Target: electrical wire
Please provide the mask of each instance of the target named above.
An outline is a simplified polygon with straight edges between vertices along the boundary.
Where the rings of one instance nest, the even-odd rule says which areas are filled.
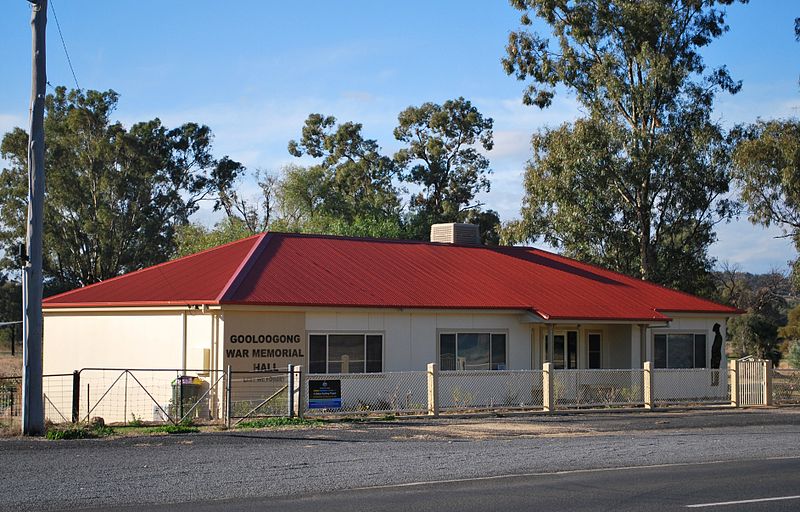
[[[72,64],[71,60],[60,25],[56,12],[53,0],[49,0],[49,4],[55,20],[57,28],[62,44],[63,49],[73,78],[77,89],[79,90],[81,89],[78,82],[75,71]]]

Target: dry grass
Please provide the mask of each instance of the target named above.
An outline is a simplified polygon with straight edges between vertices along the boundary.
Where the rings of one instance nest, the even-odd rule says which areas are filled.
[[[21,376],[22,372],[22,359],[21,354],[14,356],[7,354],[0,354],[0,377],[7,376]]]

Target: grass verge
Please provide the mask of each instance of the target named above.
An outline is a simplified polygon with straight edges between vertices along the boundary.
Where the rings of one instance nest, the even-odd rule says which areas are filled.
[[[265,428],[288,427],[293,426],[318,426],[323,424],[323,421],[314,419],[279,417],[270,417],[268,418],[260,418],[248,421],[243,421],[234,427],[238,429],[244,429],[248,428],[252,429]]]
[[[114,429],[104,426],[99,426],[71,425],[64,427],[51,427],[47,429],[45,437],[50,440],[90,439],[110,436],[114,434]]]

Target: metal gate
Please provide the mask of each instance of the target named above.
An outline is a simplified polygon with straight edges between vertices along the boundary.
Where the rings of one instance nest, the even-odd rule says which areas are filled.
[[[764,360],[739,360],[737,363],[738,398],[741,406],[767,405],[768,401],[767,397],[768,361]]]

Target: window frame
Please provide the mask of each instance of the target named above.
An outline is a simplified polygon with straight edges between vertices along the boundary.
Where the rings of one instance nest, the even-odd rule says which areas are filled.
[[[604,369],[604,333],[600,330],[591,330],[586,332],[586,369]],[[591,349],[590,337],[595,335],[599,337],[599,366],[596,368],[592,368],[591,363],[592,350]]]
[[[504,340],[505,370],[509,370],[509,334],[508,330],[499,329],[437,329],[436,350],[437,357],[436,358],[440,370],[445,371],[450,371],[452,370],[442,370],[441,351],[441,341],[442,335],[455,335],[455,369],[451,371],[462,371],[458,369],[458,338],[459,334],[489,334],[489,370],[473,369],[463,371],[505,371],[498,369],[492,369],[492,336],[499,335],[504,335]]]
[[[657,331],[652,333],[652,355],[653,367],[659,369],[709,369],[709,363],[708,345],[709,337],[708,332],[700,330],[678,330],[674,331]],[[669,340],[670,336],[680,336],[685,335],[692,336],[692,351],[691,349],[692,365],[690,368],[681,368],[669,366],[670,341]],[[665,336],[665,366],[656,366],[656,336]],[[702,364],[699,367],[696,360],[697,350],[697,337],[702,335],[705,339]]]
[[[340,372],[331,373],[330,368],[330,336],[359,336],[363,337],[364,372],[349,372],[349,374],[383,373],[385,370],[385,343],[386,337],[385,332],[381,331],[307,331],[308,365],[309,374],[316,375],[332,374],[347,375]],[[313,374],[310,372],[311,366],[311,336],[325,336],[325,372],[322,374]],[[371,372],[367,371],[367,366],[368,362],[367,355],[367,338],[370,336],[380,336],[381,340],[381,351],[380,358],[381,368],[379,372]]]
[[[553,331],[553,361],[554,369],[580,369],[583,358],[581,347],[581,329],[568,329],[558,329]],[[563,356],[563,368],[556,368],[555,362],[557,351],[555,345],[555,336],[563,336],[564,341]],[[576,348],[575,357],[575,368],[569,368],[569,333],[575,333]],[[548,356],[547,347],[548,349],[548,333],[545,329],[542,339],[542,361],[546,361]],[[587,338],[587,347],[588,345],[588,336]]]

